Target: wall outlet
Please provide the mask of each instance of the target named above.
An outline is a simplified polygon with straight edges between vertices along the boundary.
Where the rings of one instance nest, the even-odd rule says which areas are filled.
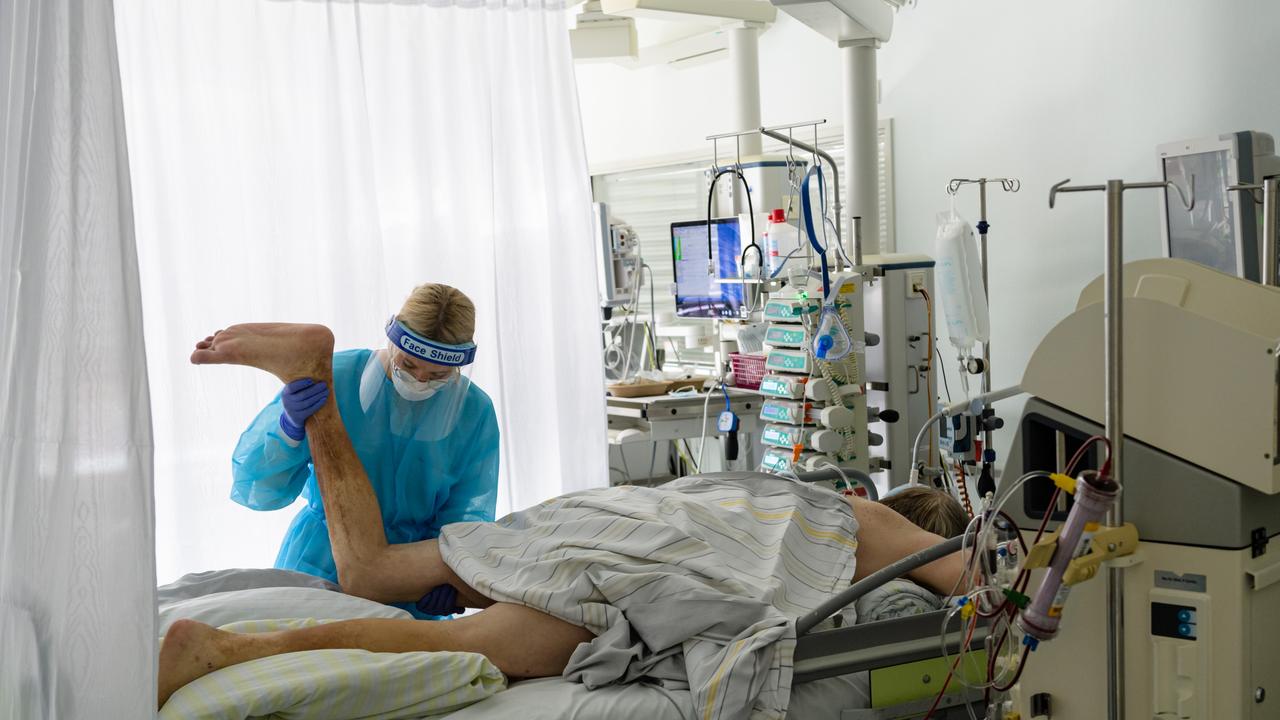
[[[927,290],[925,283],[926,274],[922,271],[910,272],[908,275],[908,281],[906,285],[907,298],[918,296],[921,290]]]

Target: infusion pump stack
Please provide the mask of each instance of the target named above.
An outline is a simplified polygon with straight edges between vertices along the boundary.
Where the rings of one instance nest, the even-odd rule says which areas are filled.
[[[630,226],[610,218],[607,203],[592,203],[593,233],[596,239],[597,271],[601,307],[606,321],[611,317],[613,309],[631,304],[637,291],[637,280],[641,262],[637,235]]]

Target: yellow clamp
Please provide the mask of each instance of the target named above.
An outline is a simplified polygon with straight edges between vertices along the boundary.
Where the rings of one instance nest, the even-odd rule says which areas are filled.
[[[1057,547],[1058,531],[1056,530],[1045,536],[1031,548],[1023,562],[1023,569],[1029,570],[1047,567],[1051,562]]]
[[[1063,576],[1063,585],[1074,585],[1088,580],[1094,577],[1103,562],[1131,554],[1136,551],[1139,540],[1138,531],[1133,523],[1126,523],[1119,527],[1100,527],[1093,535],[1088,552],[1072,560],[1068,565]]]
[[[1076,485],[1076,479],[1061,473],[1051,473],[1050,478],[1059,489],[1071,495],[1075,495]]]

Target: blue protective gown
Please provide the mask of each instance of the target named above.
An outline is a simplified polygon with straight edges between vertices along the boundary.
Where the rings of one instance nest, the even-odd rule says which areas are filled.
[[[431,423],[434,398],[412,403],[400,397],[370,349],[336,352],[333,359],[333,388],[341,418],[378,498],[388,541],[395,544],[436,538],[444,525],[456,522],[494,520],[497,491],[499,433],[491,400],[477,385],[468,386],[455,424],[444,438],[439,431],[423,432]],[[295,517],[281,545],[275,565],[338,582],[323,507],[313,468],[308,438],[297,444],[286,436],[278,424],[283,405],[279,395],[261,411],[241,437],[234,452],[232,500],[254,510],[276,510],[292,504],[301,493],[308,502]],[[426,617],[410,604],[400,605],[419,617]]]

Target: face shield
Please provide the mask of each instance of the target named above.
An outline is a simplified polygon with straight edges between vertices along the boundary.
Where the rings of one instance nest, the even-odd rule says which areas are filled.
[[[475,343],[455,345],[435,341],[415,333],[392,315],[385,327],[388,343],[385,353],[375,353],[365,370],[361,385],[361,402],[365,411],[369,412],[375,403],[385,403],[391,407],[391,432],[399,436],[428,441],[443,439],[455,429],[469,393],[471,368],[476,349]]]

